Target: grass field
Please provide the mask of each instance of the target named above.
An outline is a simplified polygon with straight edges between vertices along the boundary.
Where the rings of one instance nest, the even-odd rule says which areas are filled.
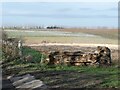
[[[108,30],[101,30],[97,29],[99,30],[92,29],[94,30],[90,29],[91,30],[84,29],[86,30],[78,29],[64,29],[60,30],[48,30],[50,31],[46,30],[37,31],[29,30],[25,31],[21,30],[8,30],[6,31],[10,37],[23,37],[24,40],[26,44],[38,44],[44,41],[52,43],[85,43],[100,44],[118,44],[118,31],[116,30],[106,29]]]

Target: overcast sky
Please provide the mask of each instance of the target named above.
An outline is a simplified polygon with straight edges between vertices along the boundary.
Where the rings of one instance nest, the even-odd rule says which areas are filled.
[[[116,2],[4,2],[6,3],[2,3],[2,23],[0,23],[0,24],[7,25],[42,25],[46,26],[53,25],[63,26],[76,27],[84,27],[82,26],[90,27],[103,26],[112,27],[116,27],[118,26],[117,21],[118,23],[118,3]]]

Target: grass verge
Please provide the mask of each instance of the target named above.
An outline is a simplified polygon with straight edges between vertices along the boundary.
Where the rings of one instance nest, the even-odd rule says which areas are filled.
[[[43,64],[38,63],[38,61],[33,63],[25,62],[24,60],[18,59],[16,60],[12,60],[3,64],[2,66],[3,70],[3,74],[12,75],[10,74],[21,75],[29,73],[35,76],[35,78],[42,80],[44,83],[53,88],[61,87],[66,88],[77,88],[90,87],[95,88],[93,87],[100,88],[120,88],[119,84],[120,82],[118,77],[120,72],[119,68],[113,65],[114,66],[104,67],[98,67],[88,66],[90,67],[82,66],[66,66],[60,65],[54,66],[50,66]],[[26,55],[30,54],[34,56],[34,60],[40,59],[41,57],[41,53],[37,51],[28,47],[24,47],[23,51],[24,55]]]

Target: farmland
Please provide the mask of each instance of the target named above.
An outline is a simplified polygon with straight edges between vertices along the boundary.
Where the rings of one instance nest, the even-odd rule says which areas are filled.
[[[106,29],[102,28],[104,29],[65,29],[62,31],[75,32],[80,32],[89,34],[96,35],[106,38],[114,39],[118,39],[118,29]]]
[[[12,37],[22,37],[24,40],[26,44],[38,44],[44,41],[46,42],[53,43],[86,43],[91,44],[89,43],[96,44],[113,44],[117,45],[118,43],[118,34],[117,30],[90,30],[84,29],[86,30],[79,29],[81,30],[77,29],[64,29],[62,30],[38,30],[40,31],[36,30],[5,30],[11,38]]]
[[[1,72],[0,81],[2,90],[55,90],[77,90],[81,89],[88,90],[120,90],[120,68],[119,64],[120,60],[119,55],[120,55],[119,44],[119,30],[120,26],[118,20],[120,15],[118,8],[120,6],[116,0],[108,0],[112,2],[99,0],[94,2],[90,0],[83,1],[79,2],[79,0],[72,0],[63,2],[64,0],[59,2],[51,0],[41,0],[40,2],[37,0],[29,0],[24,0],[24,2],[21,0],[18,2],[11,2],[11,0],[4,0],[0,5],[2,7],[2,11],[0,14],[0,18],[2,22],[0,22],[0,30],[1,34],[0,37],[2,38],[0,41],[1,44],[0,49],[0,74]]]
[[[6,63],[3,63],[3,74],[6,75],[11,75],[15,74],[17,76],[27,74],[32,74],[37,79],[39,79],[43,81],[50,88],[100,88],[120,88],[119,83],[118,77],[119,75],[119,70],[118,61],[119,63],[118,56],[118,51],[119,50],[111,48],[112,58],[112,66],[103,67],[85,66],[63,66],[65,65],[50,66],[45,64],[41,64],[41,59],[43,53],[45,59],[46,58],[48,57],[50,51],[58,51],[56,50],[63,51],[81,51],[88,52],[95,51],[97,46],[93,46],[98,44],[103,45],[107,44],[113,46],[118,44],[118,35],[117,30],[88,30],[68,29],[64,29],[62,30],[39,30],[41,31],[35,30],[5,30],[7,33],[9,37],[19,37],[23,39],[24,41],[24,45],[31,45],[31,47],[23,47],[23,52],[24,56],[29,54],[33,56],[33,63],[24,61],[24,60],[19,59],[15,60],[12,60]],[[73,42],[75,44],[83,44],[84,47],[78,46],[73,46]],[[89,44],[85,47],[84,44]],[[54,45],[48,45],[52,43]],[[58,44],[64,44],[62,45],[56,45]],[[72,45],[70,46],[66,45],[68,44]],[[90,46],[92,43],[93,47]]]

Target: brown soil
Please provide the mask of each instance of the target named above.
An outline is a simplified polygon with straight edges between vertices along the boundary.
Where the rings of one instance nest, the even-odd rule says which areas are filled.
[[[33,48],[41,52],[46,55],[47,55],[52,51],[76,51],[89,52],[94,52],[96,49],[96,47],[87,47],[73,46],[61,46],[57,45],[55,46],[30,46]],[[111,49],[111,54],[112,60],[114,63],[118,63],[118,50],[116,49]]]

